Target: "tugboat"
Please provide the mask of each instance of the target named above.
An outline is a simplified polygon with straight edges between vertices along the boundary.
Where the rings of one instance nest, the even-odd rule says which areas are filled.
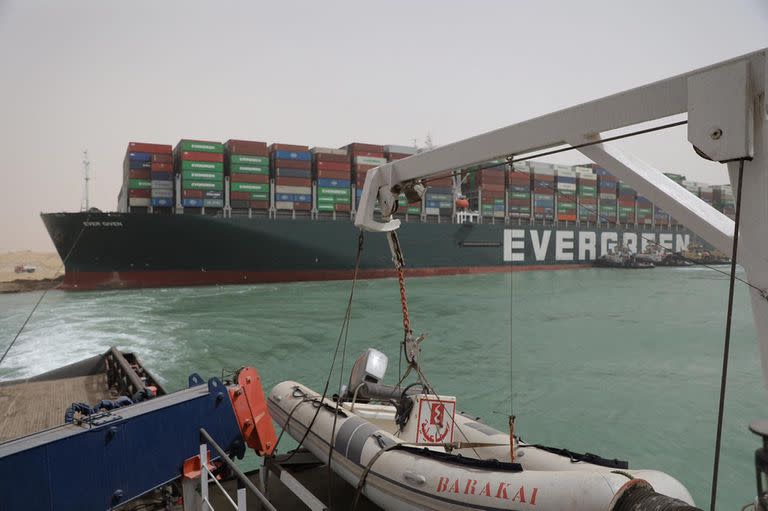
[[[648,245],[642,253],[636,255],[636,261],[652,263],[655,266],[682,267],[687,266],[691,266],[694,264],[679,253],[670,253],[660,245],[656,244],[652,245]]]
[[[720,251],[708,249],[701,245],[695,244],[691,244],[686,251],[681,252],[681,255],[690,261],[695,264],[706,264],[710,265],[715,264],[730,264],[730,258],[725,254]]]
[[[639,256],[633,253],[623,244],[618,244],[615,250],[609,250],[607,254],[597,259],[593,263],[595,267],[617,268],[628,269],[641,269],[654,268],[654,264],[646,257]]]

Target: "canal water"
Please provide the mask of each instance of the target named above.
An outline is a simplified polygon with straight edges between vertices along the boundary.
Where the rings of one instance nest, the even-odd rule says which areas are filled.
[[[481,416],[490,424],[504,431],[510,408],[517,417],[517,432],[527,441],[628,460],[633,468],[656,468],[679,478],[692,492],[699,506],[708,508],[728,285],[727,276],[698,267],[633,270],[591,269],[408,279],[407,283],[413,330],[427,333],[422,360],[424,372],[440,393],[457,396],[459,409]],[[321,390],[327,376],[350,290],[350,282],[331,282],[79,293],[49,292],[0,370],[2,381],[29,376],[106,351],[111,344],[136,353],[170,390],[183,388],[192,371],[208,378],[247,364],[257,367],[267,388],[289,378]],[[759,441],[746,430],[749,421],[768,415],[750,306],[745,286],[738,284],[727,395],[718,508],[738,509],[754,497],[753,453]],[[372,345],[390,356],[389,381],[395,380],[402,327],[397,283],[394,279],[359,281],[355,292],[344,376],[359,353]],[[5,348],[39,294],[0,295],[0,344]]]

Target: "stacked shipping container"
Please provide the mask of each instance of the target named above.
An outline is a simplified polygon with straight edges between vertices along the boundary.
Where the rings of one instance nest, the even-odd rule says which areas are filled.
[[[598,179],[598,198],[599,206],[598,213],[598,222],[617,223],[617,193],[618,179],[610,174],[607,170],[593,164],[593,169]]]
[[[576,181],[576,172],[570,167],[562,165],[554,165],[556,181],[555,180],[556,187],[557,221],[577,221],[577,205],[576,194],[577,190]]]
[[[307,146],[283,144],[273,144],[269,146],[272,170],[275,180],[275,206],[277,210],[298,211],[304,211],[309,212],[312,208],[312,155]]]
[[[653,224],[654,220],[654,211],[652,202],[648,199],[640,195],[637,195],[636,210],[636,214],[637,224],[643,224],[648,225]]]
[[[493,218],[491,217],[501,218],[505,217],[505,189],[508,165],[499,159],[481,165],[478,170],[468,169],[470,172],[465,182],[469,192],[471,206],[479,211],[483,217]]]
[[[618,190],[618,215],[619,223],[624,224],[635,224],[635,215],[636,191],[631,187],[625,183],[619,181]]]
[[[270,206],[270,161],[268,148],[266,142],[235,140],[228,140],[225,144],[225,173],[229,177],[230,197],[230,208],[237,210],[255,209],[260,210],[268,210]]]
[[[171,146],[167,145],[146,143],[130,142],[128,146],[124,160],[123,187],[127,207],[131,211],[140,211],[135,208],[163,207],[169,207],[173,205],[173,191]]]
[[[311,149],[313,157],[313,174],[316,181],[316,206],[318,212],[351,212],[351,166],[347,149],[336,149],[316,147]]]
[[[508,215],[512,218],[516,218],[531,219],[531,177],[530,170],[524,162],[514,163],[508,177]]]
[[[579,221],[590,222],[598,222],[597,191],[597,177],[590,167],[574,167],[577,180],[578,215]]]
[[[179,142],[174,149],[175,168],[177,175],[181,175],[181,206],[185,208],[209,208],[218,209],[224,206],[224,147],[220,142],[189,140],[184,139]]]
[[[451,217],[453,215],[454,205],[453,172],[440,175],[430,178],[426,188],[425,196],[423,201],[425,214],[429,216]]]
[[[538,220],[553,220],[555,213],[555,202],[554,198],[555,184],[555,170],[552,164],[536,162],[528,162],[532,172],[533,190],[534,218]]]
[[[726,215],[732,218],[735,218],[735,200],[731,185],[717,185],[713,187],[713,200],[715,207]]]

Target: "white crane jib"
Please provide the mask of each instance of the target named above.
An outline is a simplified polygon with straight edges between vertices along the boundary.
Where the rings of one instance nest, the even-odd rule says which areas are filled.
[[[731,183],[735,193],[740,160],[744,164],[738,261],[747,271],[753,311],[761,354],[764,379],[768,385],[768,303],[765,291],[768,287],[768,140],[765,88],[768,81],[767,48],[740,57],[486,133],[380,166],[368,172],[355,219],[355,226],[368,231],[389,232],[400,227],[400,220],[385,217],[382,222],[374,219],[374,205],[378,197],[383,212],[391,211],[401,189],[419,179],[478,164],[495,158],[529,154],[535,151],[565,145],[578,146],[587,142],[599,142],[601,133],[681,114],[688,114],[688,141],[702,154],[712,160],[727,164]],[[630,185],[721,251],[731,253],[734,222],[665,176],[661,171],[638,159],[606,144],[595,143],[577,150]]]

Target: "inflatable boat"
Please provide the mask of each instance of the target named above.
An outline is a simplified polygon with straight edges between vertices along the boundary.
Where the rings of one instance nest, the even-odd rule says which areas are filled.
[[[356,363],[350,383],[336,400],[328,398],[297,382],[285,381],[275,386],[269,395],[268,404],[271,416],[289,434],[321,460],[330,460],[332,470],[376,504],[387,510],[457,509],[571,511],[630,510],[636,507],[622,507],[622,497],[632,491],[634,500],[643,491],[664,499],[666,510],[693,510],[693,498],[679,481],[660,471],[630,469],[626,462],[544,446],[524,443],[513,435],[492,428],[478,419],[458,412],[455,397],[433,394],[423,385],[417,384],[402,388],[386,387],[378,383],[386,365],[386,356],[370,348]]]

